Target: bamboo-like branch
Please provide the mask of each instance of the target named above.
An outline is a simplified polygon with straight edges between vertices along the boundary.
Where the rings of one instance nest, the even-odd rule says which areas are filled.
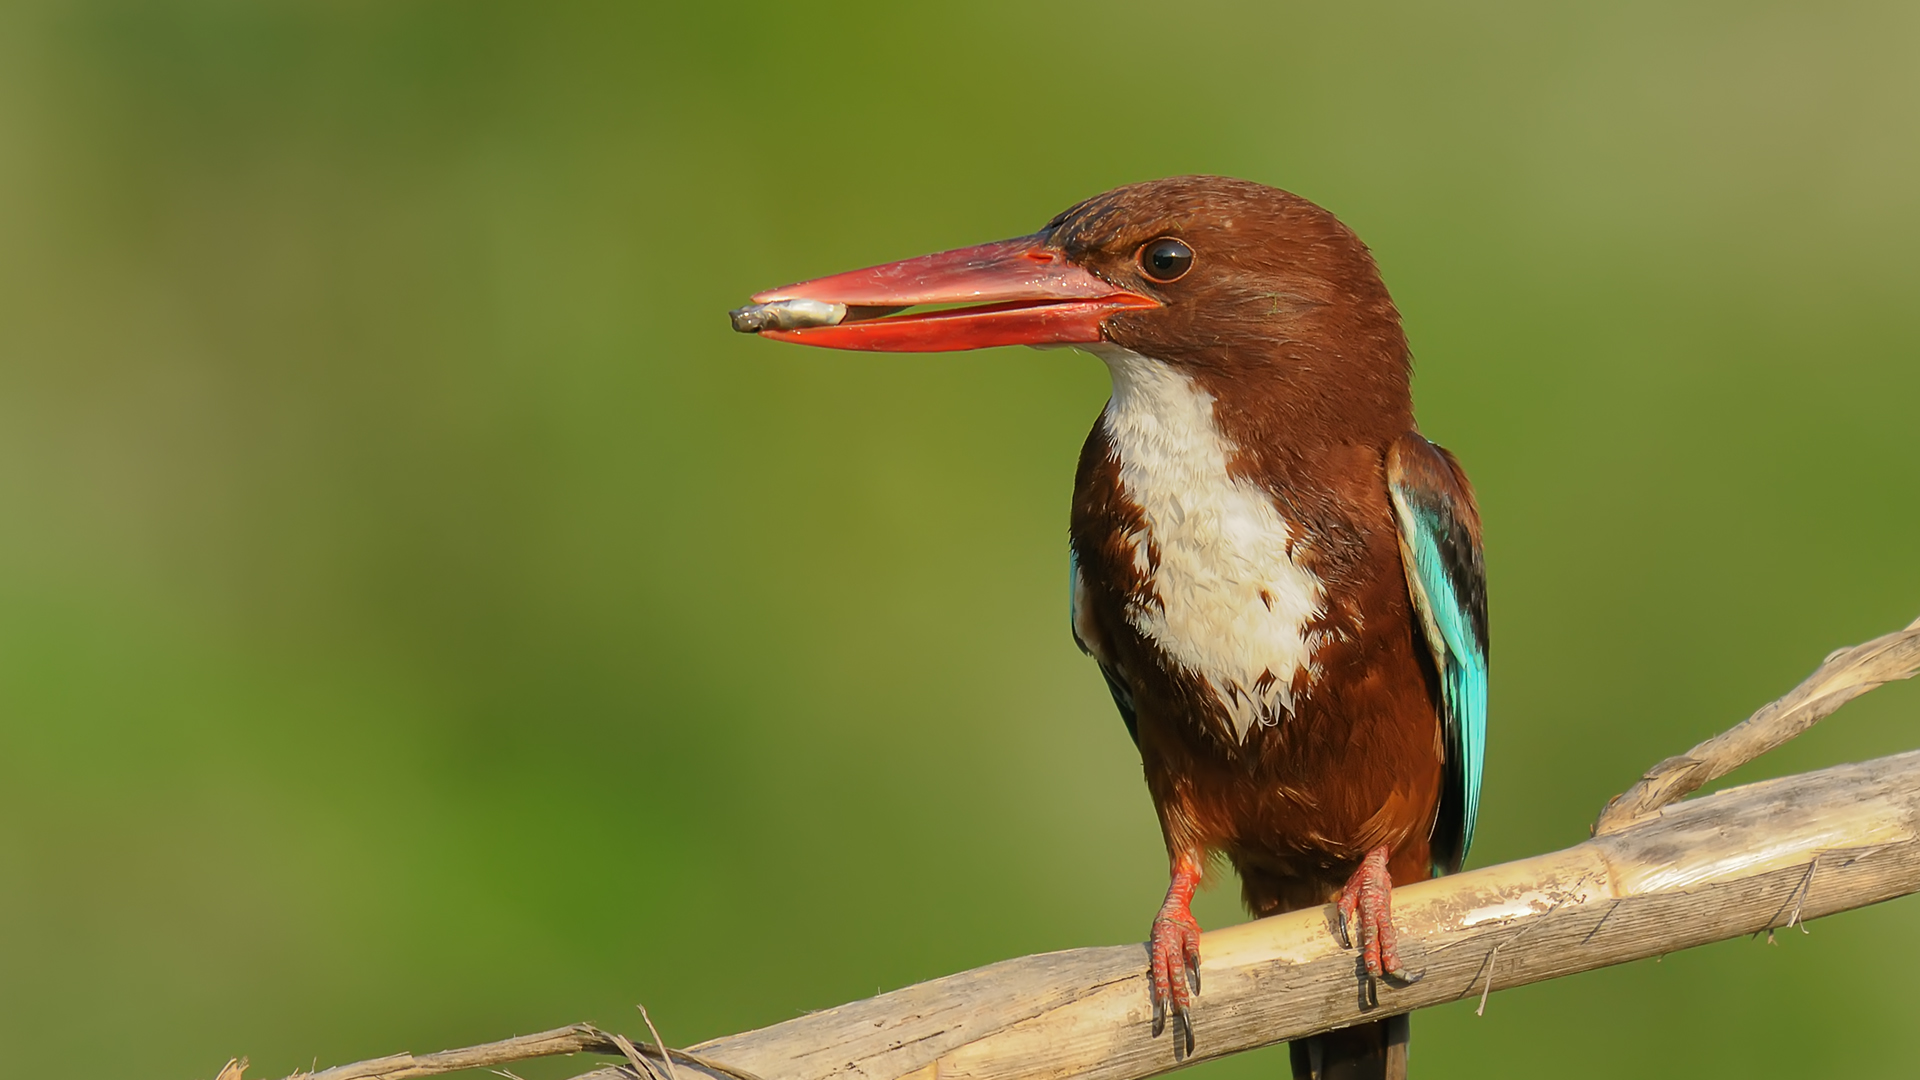
[[[1920,891],[1920,751],[1743,786],[1673,805],[1679,797],[1802,731],[1854,696],[1920,669],[1920,620],[1905,630],[1831,655],[1809,680],[1738,727],[1652,770],[1603,814],[1594,838],[1562,851],[1395,889],[1393,900],[1403,959],[1422,976],[1410,986],[1367,981],[1353,952],[1336,944],[1331,907],[1291,912],[1203,935],[1202,994],[1193,1008],[1198,1047],[1190,1059],[1173,1036],[1152,1037],[1143,945],[1082,949],[1013,959],[669,1054],[687,1080],[1001,1080],[1141,1080],[1188,1064],[1437,1004],[1513,987],[1758,932]],[[626,1059],[575,1080],[664,1080],[667,1051],[583,1024],[540,1034],[420,1057],[404,1054],[298,1076],[302,1080],[402,1080],[558,1053],[598,1052]]]
[[[407,1080],[459,1071],[502,1065],[549,1056],[590,1052],[626,1057],[630,1069],[619,1075],[652,1077],[657,1063],[671,1079],[675,1060],[694,1067],[708,1075],[733,1080],[760,1080],[754,1074],[690,1051],[667,1048],[656,1038],[655,1045],[636,1044],[619,1034],[606,1032],[584,1023],[479,1045],[421,1055],[402,1053],[325,1069],[316,1073],[296,1072],[287,1080]],[[242,1080],[245,1058],[230,1062],[215,1080]]]
[[[1920,618],[1904,629],[1848,649],[1835,650],[1814,673],[1783,697],[1763,707],[1739,725],[1653,767],[1631,789],[1610,801],[1594,827],[1595,835],[1616,832],[1799,735],[1855,697],[1888,682],[1910,678],[1920,670]]]

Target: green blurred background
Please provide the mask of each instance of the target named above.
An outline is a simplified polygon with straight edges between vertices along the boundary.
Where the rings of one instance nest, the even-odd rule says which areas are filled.
[[[723,313],[761,287],[1032,229],[1072,201],[1126,181],[1205,170],[1286,186],[1335,209],[1373,245],[1414,340],[1423,428],[1462,456],[1481,492],[1492,575],[1494,721],[1478,865],[1577,842],[1602,803],[1647,767],[1788,688],[1832,648],[1891,630],[1919,613],[1920,5],[1259,4],[687,5],[75,0],[0,8],[0,1072],[49,1077],[115,1068],[191,1080],[250,1053],[256,1076],[588,1020],[635,1031],[640,1001],[682,1045],[1022,952],[1140,940],[1164,887],[1164,859],[1131,745],[1065,624],[1064,527],[1074,454],[1107,393],[1104,369],[1079,353],[1020,351],[890,358],[798,349],[731,334]],[[1826,1076],[1901,1073],[1920,976],[1920,904],[1903,900],[1764,942],[1739,941],[1422,1013],[1414,1053],[1423,1080],[1520,1074]],[[1920,692],[1882,690],[1738,779],[1920,746]],[[1272,1049],[1200,1068],[1209,1080],[1285,1075]],[[1200,905],[1209,926],[1239,918],[1230,885]]]

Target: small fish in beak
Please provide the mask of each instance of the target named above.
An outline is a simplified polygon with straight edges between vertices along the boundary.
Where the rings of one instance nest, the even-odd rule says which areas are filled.
[[[837,325],[847,317],[847,305],[810,299],[796,298],[749,305],[729,312],[733,329],[742,333],[757,333],[770,330],[785,331]]]

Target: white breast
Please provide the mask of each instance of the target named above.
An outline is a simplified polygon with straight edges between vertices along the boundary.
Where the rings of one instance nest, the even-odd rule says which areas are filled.
[[[1189,672],[1204,678],[1218,696],[1238,740],[1257,724],[1272,724],[1291,709],[1294,674],[1309,666],[1319,643],[1306,627],[1324,608],[1322,583],[1288,556],[1293,530],[1266,491],[1228,473],[1227,462],[1237,448],[1220,433],[1211,395],[1174,367],[1113,345],[1089,346],[1111,369],[1114,393],[1102,421],[1119,463],[1122,490],[1143,512],[1146,534],[1131,537],[1136,568],[1149,573],[1148,539],[1159,556],[1149,579],[1157,604],[1136,604],[1126,613],[1133,627]]]

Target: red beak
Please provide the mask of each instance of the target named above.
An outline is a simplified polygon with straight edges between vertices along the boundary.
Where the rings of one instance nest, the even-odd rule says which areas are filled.
[[[951,351],[996,346],[1090,343],[1101,341],[1103,319],[1119,310],[1158,306],[1156,301],[1117,287],[1076,265],[1036,235],[933,254],[803,282],[754,295],[755,306],[733,313],[735,328],[784,341],[852,350],[903,352]],[[923,313],[896,314],[904,308],[929,304],[965,306]]]

